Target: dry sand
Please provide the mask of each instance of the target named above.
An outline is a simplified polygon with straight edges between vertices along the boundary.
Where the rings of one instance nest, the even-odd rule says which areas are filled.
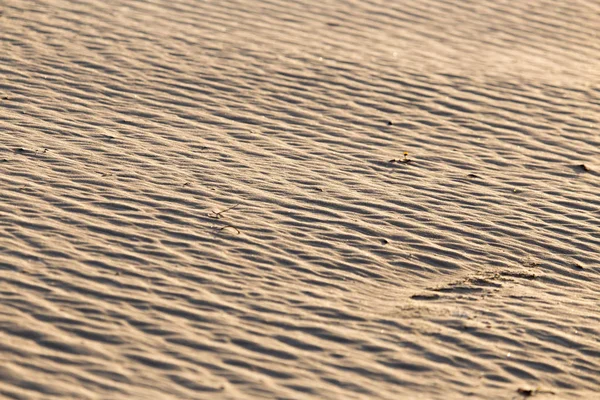
[[[0,82],[0,397],[10,399],[440,399],[597,398],[600,388],[600,5],[597,1],[464,1],[460,0],[386,1],[2,0]]]

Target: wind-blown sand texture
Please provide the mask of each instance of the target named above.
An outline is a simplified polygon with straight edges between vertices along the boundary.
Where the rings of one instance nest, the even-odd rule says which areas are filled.
[[[1,6],[0,117],[0,397],[10,399],[439,399],[597,398],[600,388],[600,4],[596,1],[441,1],[371,1],[3,0]]]

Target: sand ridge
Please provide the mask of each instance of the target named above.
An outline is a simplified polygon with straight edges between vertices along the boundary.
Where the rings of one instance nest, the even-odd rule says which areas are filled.
[[[518,1],[233,1],[7,1],[0,2],[2,46],[0,100],[0,346],[0,397],[20,399],[213,399],[278,398],[282,399],[515,398],[593,398],[600,391],[599,280],[600,221],[599,46],[600,9],[596,2]]]

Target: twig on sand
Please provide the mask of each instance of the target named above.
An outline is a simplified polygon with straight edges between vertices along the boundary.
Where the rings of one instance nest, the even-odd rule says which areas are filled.
[[[543,390],[538,387],[539,388],[531,389],[518,388],[516,392],[520,394],[524,397],[531,397],[537,394],[543,394],[541,393],[550,394],[557,394],[553,391],[549,390]]]
[[[225,226],[224,226],[220,228],[219,227],[219,231],[222,231],[226,229],[226,228],[230,228],[234,229],[237,233],[238,235],[241,234],[240,230],[232,225],[227,225]]]
[[[219,219],[223,218],[223,215],[224,213],[233,209],[240,205],[242,203],[238,203],[224,210],[218,212],[214,211],[212,211],[208,214],[207,215],[212,218]],[[212,216],[211,214],[212,212]]]

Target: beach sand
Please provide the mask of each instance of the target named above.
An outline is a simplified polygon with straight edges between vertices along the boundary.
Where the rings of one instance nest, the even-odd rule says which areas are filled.
[[[594,399],[600,391],[600,8],[598,1],[518,0],[333,1],[58,0],[2,0],[0,22],[0,399],[499,399]]]

